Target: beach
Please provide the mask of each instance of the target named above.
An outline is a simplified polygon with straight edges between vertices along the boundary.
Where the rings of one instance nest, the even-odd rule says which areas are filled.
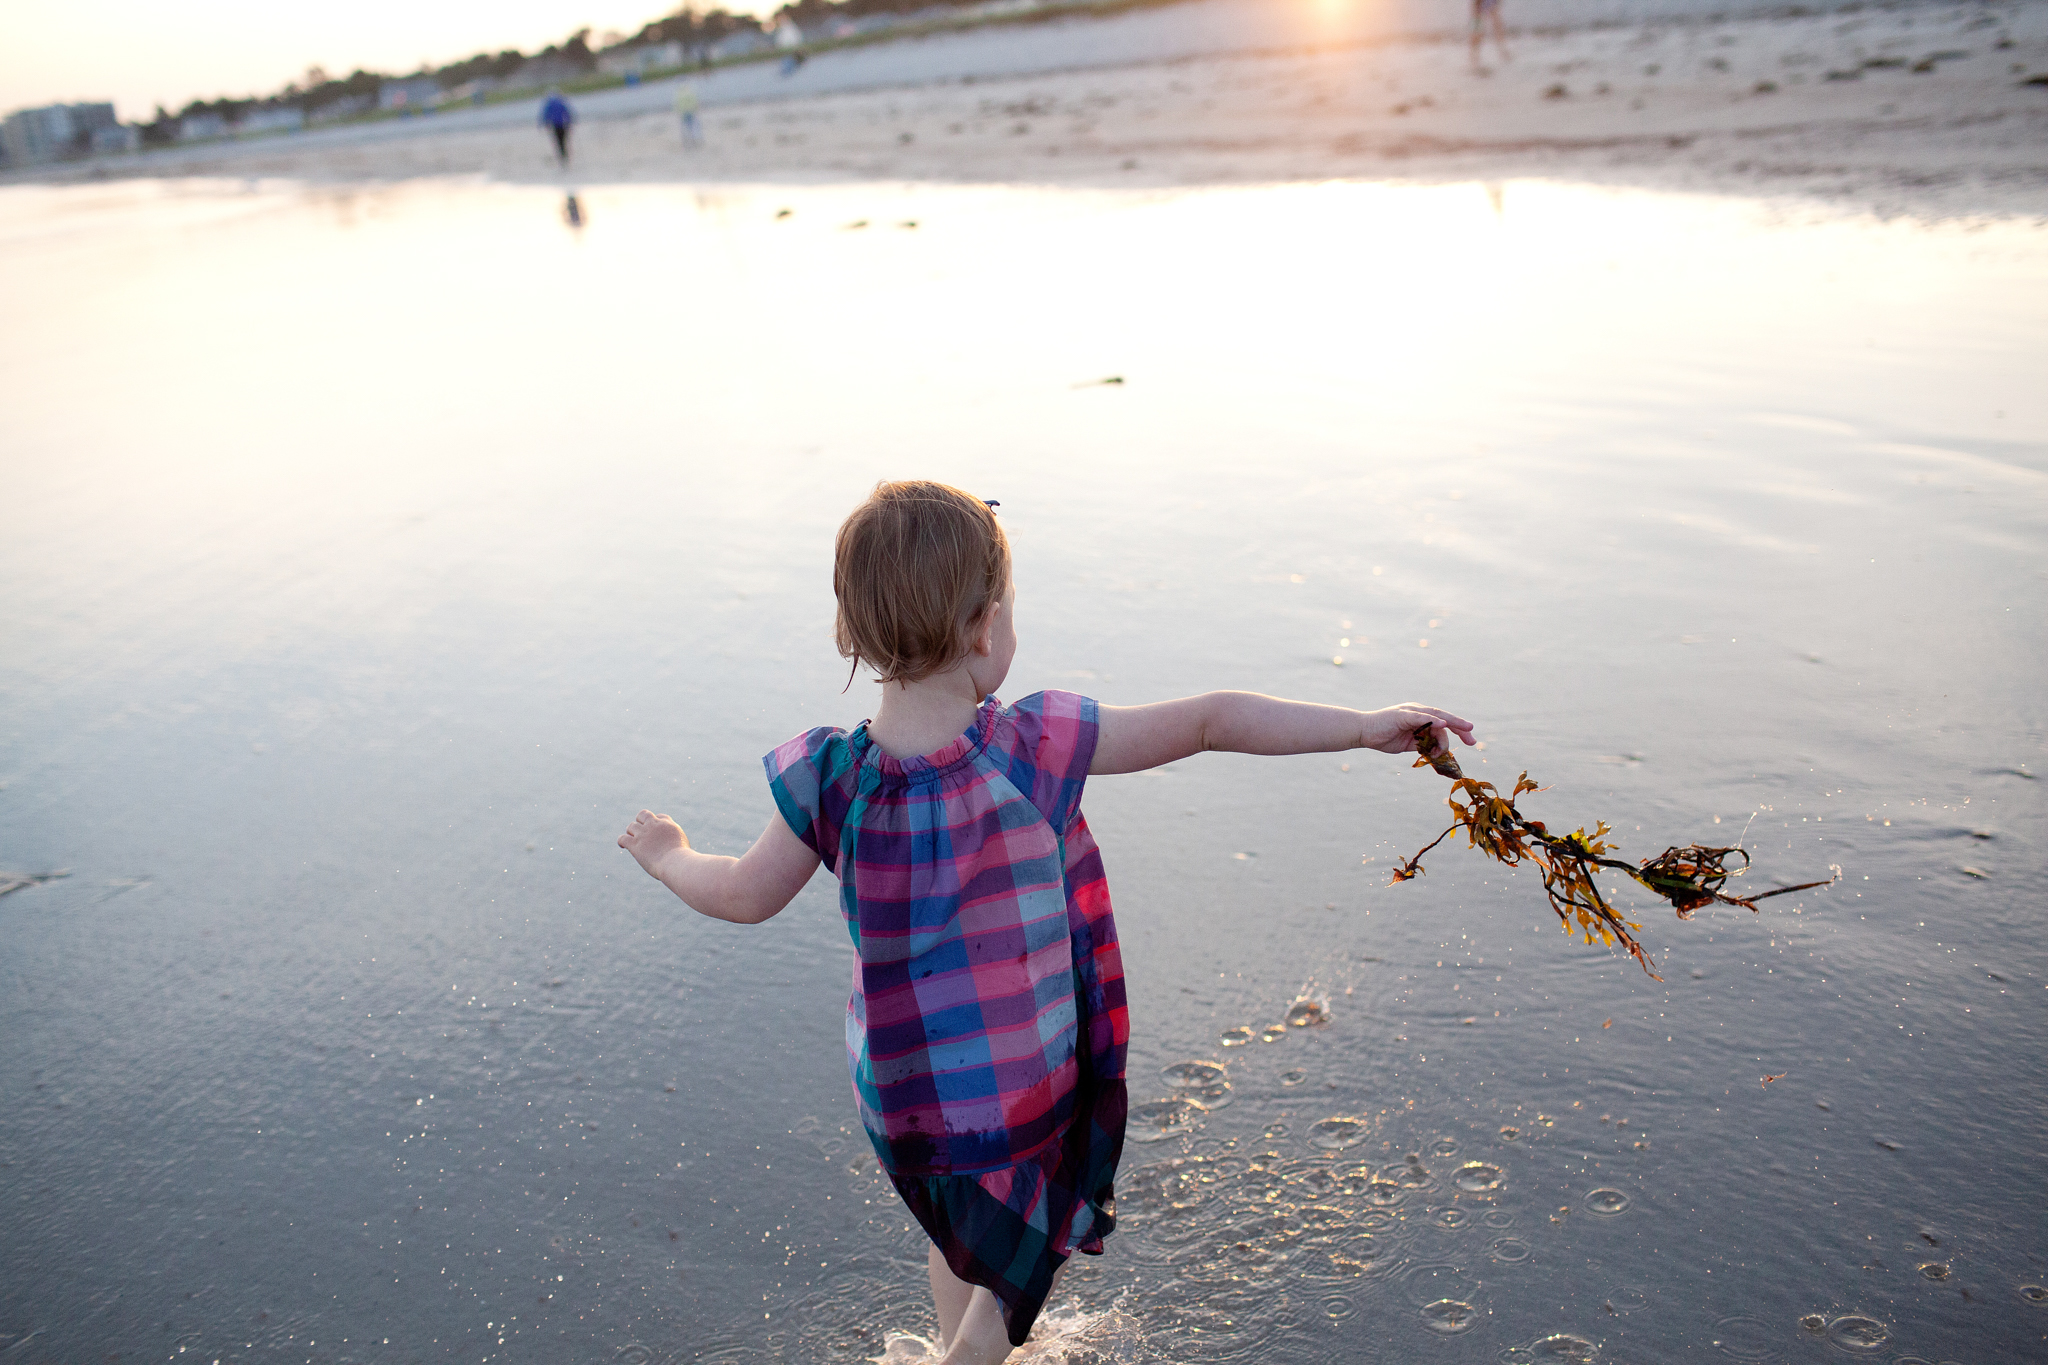
[[[858,726],[877,697],[833,647],[835,528],[880,478],[933,477],[995,502],[1015,556],[1018,652],[1001,700],[1062,689],[1117,707],[1230,688],[1349,706],[1434,703],[1476,722],[1463,767],[1557,830],[1600,828],[1631,863],[1697,841],[1751,858],[1731,889],[1826,885],[1684,918],[1620,875],[1602,877],[1656,971],[1560,930],[1540,878],[1446,838],[1407,881],[1391,874],[1447,825],[1444,779],[1389,754],[1211,755],[1085,783],[1129,984],[1131,1110],[1106,1255],[1073,1261],[1032,1345],[1034,1365],[1503,1365],[2031,1359],[2048,1329],[2040,1055],[2048,1040],[2048,713],[2048,247],[2030,86],[2040,5],[1703,21],[1615,0],[1601,27],[1508,35],[1514,63],[1474,77],[1461,37],[1405,38],[1359,20],[1346,45],[1247,47],[1248,7],[1201,3],[818,55],[794,77],[736,67],[702,83],[706,148],[684,153],[662,84],[581,98],[576,163],[560,172],[520,105],[158,154],[0,186],[0,506],[0,1266],[5,1365],[122,1361],[911,1365],[934,1331],[922,1240],[862,1133],[845,1060],[850,941],[830,876],[755,927],[704,919],[642,874],[615,840],[641,807],[673,814],[700,850],[739,854],[776,818],[761,756],[817,725]]]
[[[1509,62],[1488,42],[1480,75],[1454,16],[1421,14],[1348,33],[1313,23],[1315,11],[1207,0],[1122,16],[941,36],[821,55],[786,80],[769,64],[723,70],[700,80],[706,145],[686,150],[668,104],[673,81],[582,99],[570,178],[579,183],[906,180],[1118,186],[1171,186],[1360,179],[1429,183],[1528,176],[1750,194],[1810,196],[1892,212],[2040,214],[2048,194],[2048,84],[2025,82],[2048,71],[2048,5],[1867,5],[1729,16],[1650,10],[1647,17],[1567,25],[1568,10],[1535,11],[1550,23],[1526,27],[1510,3]],[[97,173],[280,177],[327,182],[477,174],[511,182],[556,181],[561,175],[524,105],[286,138],[186,148],[97,167]]]

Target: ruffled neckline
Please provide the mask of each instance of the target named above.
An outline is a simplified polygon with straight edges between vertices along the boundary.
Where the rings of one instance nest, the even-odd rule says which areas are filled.
[[[992,734],[996,713],[1002,704],[991,694],[977,711],[974,724],[948,745],[930,754],[898,759],[889,755],[868,734],[869,720],[863,720],[850,736],[863,765],[872,767],[883,776],[913,783],[935,781],[973,762],[986,747]]]

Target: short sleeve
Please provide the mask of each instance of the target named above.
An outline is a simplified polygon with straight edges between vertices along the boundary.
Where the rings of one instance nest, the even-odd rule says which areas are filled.
[[[1054,830],[1064,834],[1076,816],[1099,735],[1098,703],[1094,699],[1070,692],[1048,691],[1025,697],[1010,708],[1017,757],[1031,770],[1030,797]]]
[[[855,765],[844,730],[821,726],[796,737],[763,756],[763,764],[778,811],[798,839],[819,856],[825,867],[836,874],[840,827],[850,799],[849,778]]]

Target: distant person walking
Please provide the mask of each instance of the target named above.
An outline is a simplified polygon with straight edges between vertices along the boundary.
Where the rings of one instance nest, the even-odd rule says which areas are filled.
[[[1473,0],[1470,40],[1471,65],[1482,74],[1485,70],[1481,63],[1484,28],[1490,25],[1502,62],[1510,60],[1505,41],[1504,27],[1500,11],[1501,0]]]
[[[679,85],[674,100],[674,109],[680,120],[682,141],[687,146],[702,146],[702,138],[698,118],[699,96],[693,82],[685,81]]]
[[[552,133],[559,164],[565,167],[569,159],[569,131],[575,120],[574,111],[557,87],[549,90],[539,113],[539,124]]]

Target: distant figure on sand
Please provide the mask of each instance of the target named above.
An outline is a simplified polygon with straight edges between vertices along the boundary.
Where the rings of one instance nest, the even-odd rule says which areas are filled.
[[[1502,61],[1510,60],[1505,41],[1504,27],[1500,11],[1500,0],[1473,0],[1470,42],[1471,62],[1474,68],[1482,71],[1481,58],[1484,30],[1489,23]]]
[[[701,146],[702,140],[698,119],[699,97],[693,82],[685,81],[679,85],[674,100],[674,109],[680,120],[682,141],[687,146]]]
[[[549,90],[539,113],[539,124],[552,133],[559,164],[566,167],[569,157],[568,143],[570,129],[575,120],[574,112],[557,87]]]

